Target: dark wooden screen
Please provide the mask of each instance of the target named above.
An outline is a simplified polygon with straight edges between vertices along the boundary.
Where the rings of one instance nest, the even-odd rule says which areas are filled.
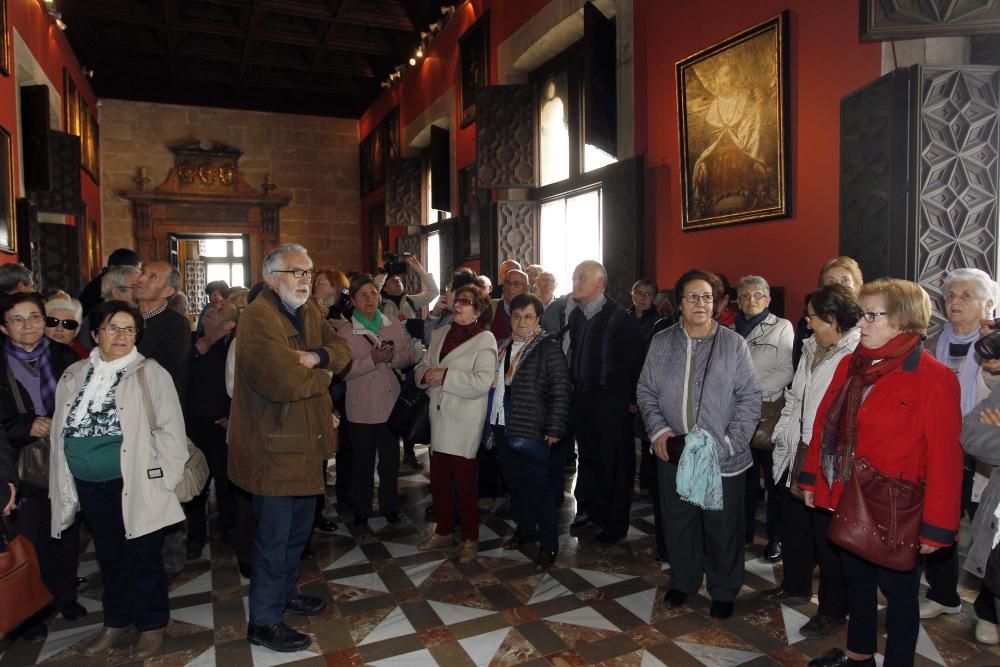
[[[477,187],[482,188],[518,188],[533,187],[536,183],[536,161],[535,128],[537,115],[533,85],[483,86],[476,95],[476,111]]]
[[[585,143],[592,145],[611,155],[617,155],[617,104],[618,100],[616,86],[616,39],[614,19],[609,19],[590,2],[584,5],[584,137]]]
[[[495,210],[494,217],[496,221],[497,257],[506,260],[512,259],[517,261],[523,266],[537,262],[538,255],[538,224],[537,220],[538,204],[533,201],[499,201],[492,204]],[[484,265],[480,268],[486,272],[491,271],[493,267]]]
[[[643,247],[642,243],[644,160],[642,155],[605,167],[605,174],[602,179],[602,246],[603,262],[609,276],[608,293],[622,304],[629,305],[631,285],[638,279],[643,271]]]
[[[80,174],[81,168],[81,150],[79,137],[50,130],[48,134],[49,163],[52,188],[50,190],[29,192],[29,196],[40,211],[73,214],[79,213],[82,207]]]
[[[385,200],[386,204],[386,225],[400,225],[417,226],[421,224],[421,160],[417,158],[396,158],[388,161],[386,168]]]
[[[1000,3],[995,0],[861,0],[861,38],[867,41],[968,35],[1000,32]]]
[[[452,212],[451,197],[450,152],[449,130],[435,126],[431,126],[430,156],[431,170],[431,208],[441,211]]]

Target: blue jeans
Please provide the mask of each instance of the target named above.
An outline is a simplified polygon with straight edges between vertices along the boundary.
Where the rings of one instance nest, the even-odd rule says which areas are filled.
[[[254,515],[257,522],[255,537],[249,599],[250,623],[256,625],[271,625],[282,622],[285,606],[288,601],[299,595],[298,583],[301,556],[312,531],[316,500],[315,496],[267,496],[253,495],[252,499]]]
[[[133,623],[140,632],[166,627],[169,619],[168,587],[162,554],[163,532],[159,530],[133,539],[126,539],[122,513],[122,496],[123,482],[121,478],[104,482],[89,482],[77,479],[76,486],[82,512],[92,535],[104,587],[102,599],[105,628],[127,628]]]

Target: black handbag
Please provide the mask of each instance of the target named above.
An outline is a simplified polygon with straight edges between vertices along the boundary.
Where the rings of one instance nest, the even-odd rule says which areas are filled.
[[[430,442],[429,404],[430,400],[428,394],[414,382],[409,380],[401,384],[399,396],[387,421],[387,425],[391,433],[407,442],[426,444]]]
[[[20,481],[39,489],[49,489],[50,438],[47,436],[42,438],[37,438],[20,448],[18,462],[18,474]],[[27,414],[27,410],[19,389],[19,385],[14,375],[11,367],[8,362],[6,371],[8,380],[19,414]]]

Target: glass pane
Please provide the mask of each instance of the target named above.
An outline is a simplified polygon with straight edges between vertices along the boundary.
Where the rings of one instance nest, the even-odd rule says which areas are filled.
[[[201,255],[208,257],[226,257],[228,254],[228,239],[206,239],[201,242],[202,246]]]
[[[566,73],[560,73],[543,82],[539,89],[539,140],[540,184],[545,185],[567,179],[569,175],[570,145],[568,122],[568,77]]]
[[[244,247],[243,249],[244,244],[243,239],[235,239],[231,241],[232,245],[232,257],[243,257]]]
[[[616,163],[617,159],[613,156],[598,148],[586,143],[584,153],[584,171],[587,172],[603,167],[609,164]]]
[[[231,273],[232,279],[230,283],[230,287],[241,286],[245,286],[244,266],[240,263],[235,263],[231,265]]]
[[[440,234],[435,232],[430,234],[426,237],[427,251],[427,263],[426,270],[440,280],[441,272]],[[429,304],[429,308],[433,308],[437,301],[437,297]]]
[[[229,264],[221,263],[208,263],[206,269],[206,281],[211,282],[221,280],[232,286],[231,279],[230,268]]]
[[[601,198],[600,189],[572,197],[542,204],[540,218],[540,263],[557,278],[555,294],[560,295],[572,291],[572,272],[579,263],[588,259],[603,261],[601,238]]]

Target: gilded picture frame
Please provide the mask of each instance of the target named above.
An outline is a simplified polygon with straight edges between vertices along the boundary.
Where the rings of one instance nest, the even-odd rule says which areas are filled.
[[[0,75],[6,76],[10,76],[11,60],[10,52],[11,48],[11,43],[9,25],[7,14],[7,0],[0,0]]]
[[[682,229],[688,231],[725,225],[774,219],[791,216],[788,104],[788,13],[784,12],[676,63],[682,206]]]
[[[16,197],[13,155],[13,143],[11,134],[4,128],[0,126],[0,252],[11,254],[16,254]]]

